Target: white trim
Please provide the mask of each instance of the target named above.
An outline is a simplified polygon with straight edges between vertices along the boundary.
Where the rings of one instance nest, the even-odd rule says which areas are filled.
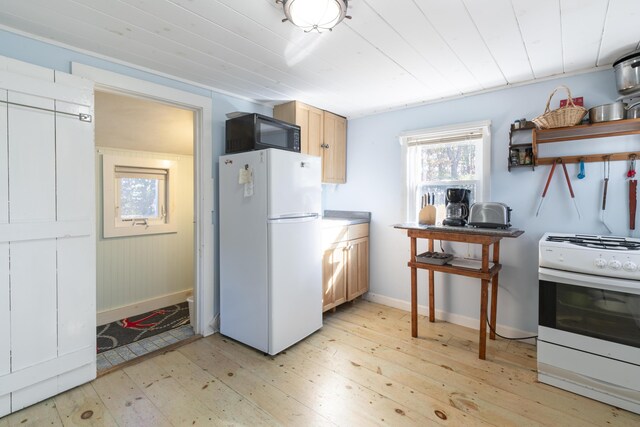
[[[192,288],[152,298],[127,305],[101,311],[97,313],[97,325],[100,326],[125,318],[147,312],[164,307],[185,302],[187,298],[193,294]]]
[[[421,129],[402,132],[398,136],[400,139],[399,143],[404,144],[403,139],[417,136],[425,134],[442,134],[443,136],[449,134],[457,134],[462,133],[468,130],[471,131],[477,130],[478,131],[484,132],[486,128],[490,128],[491,124],[491,120],[484,120],[486,121],[481,121],[462,123]]]
[[[355,114],[346,116],[348,120],[352,120],[360,118],[384,114],[391,112],[405,110],[457,100],[485,94],[546,82],[560,79],[564,79],[585,74],[603,71],[610,71],[612,63],[582,70],[548,76],[500,86],[485,89],[471,92],[452,95],[430,100],[411,102],[378,110],[374,109],[362,110]]]
[[[176,201],[176,188],[178,180],[178,167],[177,162],[165,159],[157,159],[141,158],[108,154],[102,154],[103,174],[102,186],[103,212],[103,237],[106,238],[167,233],[174,233],[178,231]],[[158,209],[166,209],[166,217],[148,222],[124,222],[120,219],[120,215],[116,213],[116,209],[119,187],[116,183],[117,174],[115,170],[119,166],[155,169],[167,171],[168,179],[161,185],[162,199],[162,206]]]
[[[440,320],[477,330],[479,330],[479,319],[435,309],[435,317]],[[370,292],[364,294],[363,298],[369,301],[409,312],[411,308],[410,302]],[[525,331],[497,324],[496,329],[499,334],[510,337],[531,336],[537,335],[537,333]],[[422,305],[418,305],[418,314],[428,316],[428,306]],[[522,342],[534,345],[536,344],[535,339],[520,340]],[[407,333],[410,331],[407,328]]]
[[[213,216],[215,192],[213,168],[212,99],[202,96],[78,63],[72,61],[72,74],[85,77],[95,82],[97,89],[115,91],[151,99],[193,110],[195,123],[194,134],[195,144],[194,148],[195,202],[195,254],[196,272],[195,295],[196,319],[195,332],[207,336],[217,331],[214,329],[215,285],[214,266],[217,261],[214,246],[214,232]]]

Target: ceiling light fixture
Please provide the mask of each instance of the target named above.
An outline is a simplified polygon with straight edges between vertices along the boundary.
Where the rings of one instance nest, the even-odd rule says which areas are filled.
[[[346,15],[347,12],[348,0],[276,0],[276,3],[282,4],[286,18],[281,21],[288,21],[297,26],[304,29],[305,32],[318,31],[316,32],[330,31],[345,18],[351,19],[351,16]]]

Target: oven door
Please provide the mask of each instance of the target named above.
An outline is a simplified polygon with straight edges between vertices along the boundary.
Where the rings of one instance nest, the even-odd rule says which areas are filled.
[[[635,348],[634,354],[640,355],[640,281],[613,278],[548,269],[540,267],[539,272],[539,326],[588,337]]]
[[[640,414],[640,282],[636,281],[555,270],[540,267],[539,272],[539,322],[537,350],[538,380],[545,383],[635,412]]]

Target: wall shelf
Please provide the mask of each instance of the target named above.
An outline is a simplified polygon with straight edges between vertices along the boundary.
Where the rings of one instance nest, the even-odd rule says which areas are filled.
[[[533,142],[519,143],[513,143],[514,134],[521,131],[528,131],[532,132],[535,128],[535,124],[527,120],[524,126],[516,127],[512,123],[509,131],[508,160],[508,172],[513,168],[529,168],[533,171],[536,165],[535,157],[533,149]],[[528,149],[531,150],[531,163],[527,164],[518,162],[513,162],[511,154],[513,149],[516,149],[524,151]]]
[[[535,164],[540,165],[547,165],[552,164],[558,159],[562,159],[564,163],[577,163],[581,161],[588,162],[599,162],[609,160],[613,161],[618,160],[628,160],[633,154],[640,159],[640,151],[596,154],[588,155],[577,155],[553,157],[538,157],[538,144],[553,143],[576,140],[601,138],[628,135],[640,135],[640,119],[628,119],[594,124],[578,125],[569,127],[549,129],[534,129],[532,132],[532,141]]]

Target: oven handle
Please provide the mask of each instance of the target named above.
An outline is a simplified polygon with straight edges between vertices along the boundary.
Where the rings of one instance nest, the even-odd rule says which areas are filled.
[[[633,280],[617,278],[612,278],[601,276],[570,272],[539,267],[538,271],[540,280],[552,281],[556,281],[561,283],[592,288],[632,294],[640,295],[640,284],[637,280]]]

